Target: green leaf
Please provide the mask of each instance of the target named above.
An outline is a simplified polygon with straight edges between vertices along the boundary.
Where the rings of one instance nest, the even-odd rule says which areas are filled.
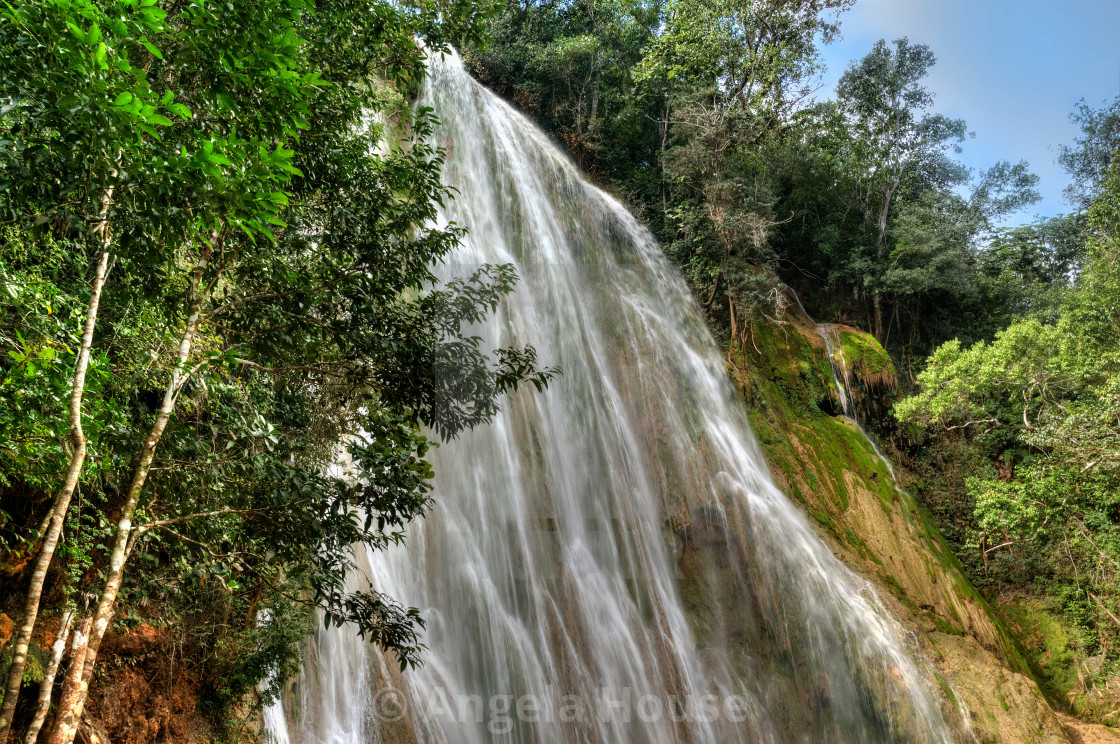
[[[192,118],[192,114],[189,108],[182,104],[174,103],[167,107],[171,111],[185,120]]]
[[[154,6],[140,8],[140,13],[148,25],[155,26],[160,25],[167,15],[166,11]]]
[[[106,70],[108,69],[107,53],[106,47],[104,43],[98,43],[97,49],[94,53],[94,58],[95,62],[101,69]]]
[[[266,197],[267,200],[276,204],[289,205],[288,195],[283,192],[278,191],[272,193]]]
[[[118,95],[114,101],[114,106],[122,106],[126,105],[133,100],[134,97],[132,93],[127,91],[124,91]]]
[[[140,41],[148,52],[158,59],[163,60],[163,56],[159,49],[145,37],[142,37]]]
[[[92,44],[100,42],[103,37],[102,33],[97,23],[93,23],[86,35],[86,39],[87,43]]]

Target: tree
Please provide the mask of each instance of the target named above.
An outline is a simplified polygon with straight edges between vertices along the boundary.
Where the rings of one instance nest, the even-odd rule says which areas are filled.
[[[696,87],[712,90],[714,107],[732,106],[764,116],[781,117],[810,92],[812,76],[821,69],[818,44],[831,42],[839,35],[839,22],[828,14],[837,16],[853,4],[848,0],[814,0],[795,4],[762,0],[727,0],[713,3],[677,0],[668,6],[666,27],[647,51],[637,71],[638,79],[687,88]]]
[[[1071,121],[1079,126],[1081,133],[1073,145],[1058,145],[1058,161],[1071,176],[1073,182],[1064,190],[1065,198],[1070,205],[1079,210],[1087,209],[1099,193],[1113,156],[1120,144],[1120,97],[1095,108],[1091,107],[1082,99],[1070,117]]]
[[[648,94],[664,97],[661,163],[663,168],[662,207],[668,253],[684,267],[686,276],[712,309],[726,306],[732,339],[746,340],[756,314],[779,315],[784,301],[773,270],[776,257],[769,244],[771,229],[787,220],[773,208],[777,200],[768,170],[773,144],[791,113],[810,92],[812,77],[821,69],[818,46],[838,36],[838,17],[851,2],[826,0],[792,4],[766,1],[702,3],[681,0],[668,5],[665,29],[648,48],[634,74]]]
[[[662,2],[638,0],[589,0],[573,3],[509,2],[488,26],[493,42],[466,48],[463,62],[489,89],[507,97],[560,140],[583,169],[596,179],[606,179],[629,190],[642,189],[656,164],[649,154],[656,151],[658,137],[654,102],[642,99],[632,79],[632,71],[660,24]]]
[[[1013,315],[999,324],[1005,328],[1018,316],[1035,316],[1051,322],[1057,320],[1063,298],[1072,288],[1083,271],[1087,260],[1087,225],[1085,212],[1041,219],[1037,222],[996,230],[987,248],[980,253],[980,265],[983,272],[1007,288],[1004,305]]]
[[[483,267],[473,276],[436,288],[430,268],[456,246],[460,228],[431,228],[439,203],[450,195],[439,183],[442,155],[428,143],[430,111],[412,111],[400,97],[423,76],[423,50],[440,51],[450,39],[477,40],[482,17],[471,3],[410,9],[382,3],[340,2],[318,8],[291,1],[174,6],[172,14],[145,0],[102,5],[61,0],[52,4],[16,3],[0,13],[0,50],[5,58],[4,93],[13,102],[0,120],[1,135],[16,144],[4,150],[0,205],[14,223],[2,259],[18,271],[7,293],[27,309],[1,313],[3,338],[19,349],[4,370],[0,423],[7,442],[47,442],[13,449],[1,472],[6,483],[52,489],[61,463],[73,461],[47,421],[64,417],[48,386],[98,390],[94,405],[71,407],[84,417],[94,471],[75,466],[85,499],[76,513],[57,496],[48,523],[56,538],[66,526],[62,603],[71,602],[79,582],[99,587],[95,606],[80,603],[50,742],[72,742],[89,691],[102,638],[137,591],[172,596],[152,584],[220,585],[247,613],[243,639],[259,638],[248,619],[261,607],[311,606],[332,623],[354,622],[362,633],[397,653],[402,666],[418,661],[418,614],[369,588],[351,592],[345,583],[355,543],[378,548],[400,539],[403,525],[426,511],[430,475],[422,426],[445,438],[490,419],[500,394],[527,380],[543,387],[553,371],[536,369],[533,349],[501,349],[489,357],[463,329],[494,309],[516,280],[510,267]],[[52,556],[26,531],[39,558],[21,628],[32,628]],[[91,247],[96,252],[101,301],[83,299]],[[9,724],[23,676],[13,666],[4,703]],[[330,470],[343,442],[354,464],[354,479]],[[65,301],[67,315],[56,323],[41,299],[43,291]],[[294,658],[297,633],[271,652],[275,663]],[[76,352],[68,345],[74,320],[90,330]],[[389,126],[364,126],[369,108],[385,111]],[[67,372],[85,353],[92,379]],[[258,664],[239,689],[255,686],[268,668]],[[35,267],[51,254],[61,259],[49,275]],[[23,415],[32,400],[38,415]]]
[[[1000,302],[988,286],[981,257],[996,233],[998,220],[1041,198],[1035,189],[1038,179],[1024,160],[1014,165],[1002,161],[980,173],[967,199],[945,189],[931,189],[901,202],[889,232],[893,247],[879,268],[881,290],[891,301],[893,315],[884,332],[884,343],[889,343],[891,327],[900,313],[908,314],[910,328],[923,328],[923,307],[970,301],[976,306],[989,307]],[[982,336],[995,330],[972,327],[967,332]]]
[[[838,99],[848,121],[862,145],[858,160],[866,194],[861,201],[865,219],[873,215],[877,230],[875,241],[875,262],[881,265],[887,253],[887,233],[894,206],[901,190],[908,186],[917,190],[955,185],[965,180],[968,173],[947,157],[947,151],[958,150],[966,135],[965,122],[928,112],[933,103],[933,94],[921,84],[936,60],[929,46],[911,43],[904,37],[895,41],[893,50],[881,39],[870,53],[847,70],[837,86]],[[870,278],[874,315],[874,335],[882,342],[884,338],[881,289],[877,276]]]
[[[81,422],[82,396],[102,290],[108,270],[114,231],[122,229],[115,205],[139,198],[167,203],[172,210],[154,214],[165,234],[198,229],[175,199],[205,213],[205,201],[220,200],[252,230],[263,232],[263,221],[277,210],[257,195],[288,179],[282,151],[257,152],[258,144],[292,133],[306,104],[293,108],[292,119],[265,128],[257,141],[226,139],[215,143],[208,131],[195,130],[195,138],[177,137],[166,141],[157,129],[173,126],[173,119],[190,119],[192,110],[174,98],[176,86],[151,87],[145,62],[163,56],[151,40],[167,33],[166,13],[151,2],[123,2],[107,8],[87,2],[61,2],[48,5],[20,4],[0,12],[0,45],[7,60],[3,81],[5,95],[12,103],[5,112],[5,125],[14,145],[5,149],[6,205],[14,221],[50,221],[58,232],[70,231],[93,237],[100,247],[75,365],[69,411],[72,452],[66,478],[57,493],[32,580],[0,714],[0,738],[6,735],[17,698],[27,645],[37,615],[40,592],[88,449]],[[231,156],[247,163],[258,162],[240,178],[227,178],[214,163],[233,163]],[[234,91],[259,69],[250,63],[233,79],[224,80]],[[295,39],[275,36],[273,48],[283,55]],[[263,23],[259,33],[264,39],[273,28]],[[146,60],[133,65],[128,57]]]
[[[976,507],[972,545],[998,579],[1020,583],[1039,582],[1038,590],[1057,599],[1070,615],[1091,618],[1090,638],[1117,638],[1118,574],[1120,563],[1120,530],[1116,518],[1120,486],[1120,312],[1120,171],[1114,162],[1089,213],[1086,264],[1070,290],[1061,297],[1056,321],[1022,318],[998,333],[991,343],[979,342],[967,348],[955,340],[938,348],[918,377],[919,392],[895,405],[898,419],[940,432],[966,431],[979,447],[1008,465],[1002,477],[971,477],[967,484]],[[1058,263],[1059,281],[1070,281],[1065,263]],[[1066,229],[1047,224],[1043,229]]]

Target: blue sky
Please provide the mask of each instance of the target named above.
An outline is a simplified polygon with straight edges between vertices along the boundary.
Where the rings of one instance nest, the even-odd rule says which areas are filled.
[[[829,97],[848,63],[865,55],[880,37],[889,41],[902,36],[931,46],[938,60],[926,83],[936,95],[935,111],[966,120],[975,138],[967,141],[961,160],[974,169],[984,168],[1001,159],[1028,160],[1041,179],[1039,188],[1044,200],[1009,220],[1021,223],[1035,214],[1050,216],[1071,210],[1060,194],[1069,181],[1055,161],[1055,145],[1072,142],[1078,130],[1067,118],[1080,97],[1095,105],[1120,93],[1120,0],[858,0],[854,8],[842,17],[843,40],[823,49],[828,66],[818,97]]]

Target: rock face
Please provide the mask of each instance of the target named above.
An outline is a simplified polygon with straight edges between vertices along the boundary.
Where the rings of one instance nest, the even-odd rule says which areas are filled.
[[[841,414],[845,408],[857,415],[882,416],[890,405],[888,395],[894,388],[894,372],[884,351],[871,336],[846,326],[818,326],[794,305],[779,322],[756,325],[752,343],[733,347],[728,356],[730,373],[751,411],[752,421],[779,486],[814,518],[823,537],[846,564],[874,584],[880,597],[904,625],[914,630],[923,651],[939,672],[945,696],[969,718],[978,741],[984,744],[1058,743],[1085,741],[1120,742],[1111,729],[1062,720],[1045,699],[1012,639],[969,580],[923,508],[895,482],[894,472],[856,422]],[[846,378],[847,384],[838,389],[837,380]],[[838,368],[834,376],[830,355]]]

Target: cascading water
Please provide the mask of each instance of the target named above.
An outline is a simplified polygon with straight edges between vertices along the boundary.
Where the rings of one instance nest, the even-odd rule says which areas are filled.
[[[850,373],[841,347],[838,343],[839,329],[832,323],[815,323],[818,332],[825,342],[827,354],[832,371],[834,384],[840,397],[843,413],[860,432],[886,467],[896,488],[899,488],[898,478],[890,461],[882,452],[869,433],[865,430],[855,414],[852,404]],[[808,316],[798,297],[798,303],[803,313]],[[840,368],[839,374],[837,370],[838,364]]]
[[[849,373],[844,362],[843,355],[837,348],[837,329],[833,324],[821,323],[815,323],[817,330],[825,342],[826,351],[832,371],[834,386],[836,387],[844,415],[853,418],[851,410],[849,390],[850,386]],[[841,367],[838,375],[837,368],[838,363]]]
[[[434,108],[442,123],[436,135],[449,153],[444,178],[460,192],[442,216],[471,229],[455,261],[467,273],[482,263],[513,263],[521,277],[516,292],[477,333],[495,345],[533,344],[544,363],[564,370],[543,394],[530,389],[511,396],[493,422],[442,446],[435,455],[437,507],[409,530],[406,546],[366,556],[368,577],[378,589],[421,609],[427,623],[425,665],[402,675],[343,628],[319,633],[301,679],[293,742],[355,743],[372,741],[566,743],[950,742],[956,738],[914,644],[880,605],[872,589],[834,558],[801,514],[774,486],[741,406],[736,402],[719,353],[686,288],[649,234],[619,203],[589,184],[546,135],[468,76],[456,56],[432,59],[421,104]]]
[[[803,315],[814,324],[818,333],[825,343],[827,356],[832,373],[834,386],[840,400],[843,414],[858,430],[885,466],[896,488],[900,488],[897,475],[890,461],[882,452],[874,440],[861,424],[855,413],[851,388],[851,375],[844,355],[842,346],[839,342],[840,329],[833,323],[816,323],[805,309],[797,292],[791,289],[792,294]]]

